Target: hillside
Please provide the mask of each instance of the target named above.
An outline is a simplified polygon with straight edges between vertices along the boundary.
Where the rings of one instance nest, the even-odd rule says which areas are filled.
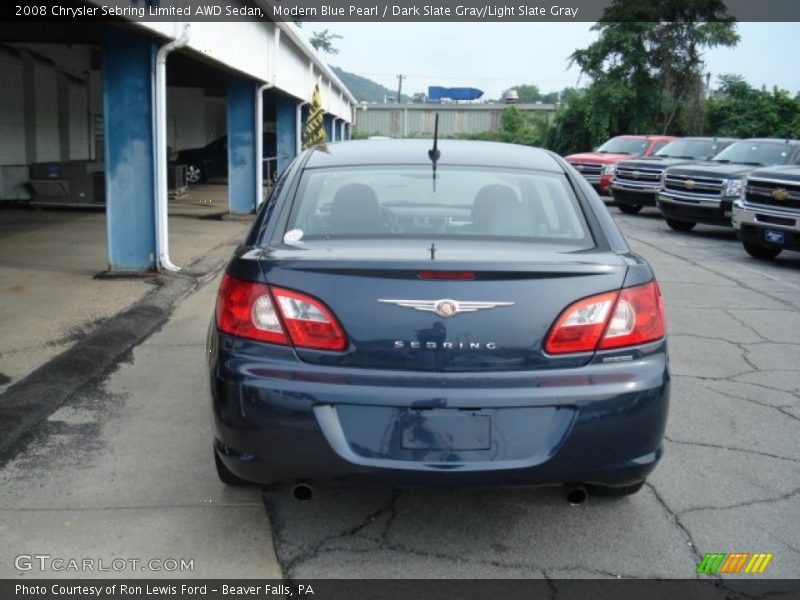
[[[331,65],[331,68],[334,72],[355,97],[359,101],[383,103],[385,97],[396,97],[396,90],[392,90],[367,78],[351,73],[340,68]],[[401,99],[405,102],[410,100],[409,96],[403,94]]]

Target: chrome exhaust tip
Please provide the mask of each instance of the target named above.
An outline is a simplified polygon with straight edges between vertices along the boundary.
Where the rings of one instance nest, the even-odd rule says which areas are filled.
[[[292,486],[291,491],[292,497],[299,502],[305,502],[311,500],[313,496],[314,491],[312,486],[307,483],[301,482],[296,484]]]
[[[588,498],[589,493],[585,486],[581,485],[575,485],[573,486],[568,486],[566,490],[566,498],[569,504],[573,506],[583,504]]]

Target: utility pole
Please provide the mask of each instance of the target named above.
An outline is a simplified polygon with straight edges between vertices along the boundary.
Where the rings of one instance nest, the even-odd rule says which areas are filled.
[[[398,83],[397,104],[401,103],[402,87],[402,83],[403,79],[407,77],[407,76],[400,74],[401,75],[397,75]]]

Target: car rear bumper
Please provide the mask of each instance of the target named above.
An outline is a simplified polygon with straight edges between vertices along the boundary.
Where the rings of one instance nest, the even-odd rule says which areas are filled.
[[[669,399],[669,373],[664,340],[633,350],[606,353],[606,364],[600,355],[582,368],[532,372],[430,373],[328,367],[300,362],[290,349],[244,343],[212,332],[210,358],[216,450],[227,468],[242,479],[262,484],[299,480],[357,480],[396,485],[549,485],[580,482],[622,487],[643,480],[660,459]]]

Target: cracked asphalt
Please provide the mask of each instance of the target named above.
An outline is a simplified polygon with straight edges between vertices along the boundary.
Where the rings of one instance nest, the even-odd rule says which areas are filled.
[[[672,232],[652,210],[628,217],[610,208],[634,248],[653,264],[665,295],[674,385],[663,460],[641,492],[624,499],[592,497],[583,506],[568,506],[560,489],[453,489],[319,488],[311,502],[296,503],[285,488],[260,493],[258,489],[227,489],[216,480],[210,448],[211,431],[204,358],[204,336],[215,297],[216,281],[201,286],[181,301],[164,325],[100,378],[78,390],[29,437],[13,459],[0,466],[0,577],[64,576],[60,573],[20,573],[13,568],[13,556],[23,552],[68,557],[195,558],[196,570],[180,577],[397,578],[543,578],[620,577],[691,578],[704,552],[773,552],[765,577],[800,578],[800,311],[800,255],[788,253],[771,264],[750,259],[730,231],[700,226],[688,235]],[[177,575],[122,572],[126,577]]]
[[[800,255],[787,253],[772,264],[750,259],[730,230],[701,226],[687,235],[671,231],[652,208],[632,217],[610,208],[634,250],[651,261],[663,290],[668,320],[673,387],[664,458],[641,492],[624,500],[594,497],[581,506],[568,506],[560,489],[463,490],[318,489],[312,501],[299,504],[284,489],[268,492],[264,497],[272,527],[276,554],[285,577],[296,579],[312,577],[533,578],[614,577],[691,578],[704,552],[774,552],[765,577],[800,578],[800,259]]]

